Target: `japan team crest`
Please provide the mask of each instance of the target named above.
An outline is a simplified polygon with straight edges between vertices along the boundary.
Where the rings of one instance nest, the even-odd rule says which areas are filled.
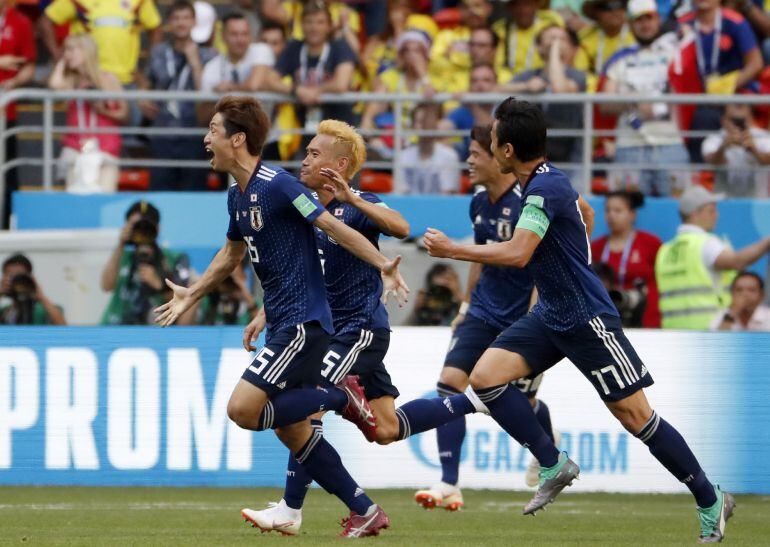
[[[497,222],[497,232],[498,238],[502,241],[507,241],[511,239],[513,230],[512,227],[512,223],[510,220],[499,218]]]
[[[260,231],[264,225],[263,219],[260,206],[249,207],[249,218],[251,227],[256,231]]]

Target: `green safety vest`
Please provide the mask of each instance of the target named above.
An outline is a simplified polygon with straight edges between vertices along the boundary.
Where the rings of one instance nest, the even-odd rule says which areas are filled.
[[[681,233],[661,247],[656,257],[655,270],[659,294],[659,307],[661,312],[663,328],[674,329],[708,330],[714,318],[719,311],[730,305],[729,286],[736,272],[727,271],[722,274],[719,287],[715,287],[711,273],[703,263],[702,256],[703,246],[712,235],[704,233]]]

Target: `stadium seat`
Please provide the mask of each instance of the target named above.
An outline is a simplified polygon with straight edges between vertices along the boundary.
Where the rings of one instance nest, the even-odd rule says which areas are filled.
[[[360,182],[360,190],[375,193],[390,193],[393,189],[393,179],[390,173],[368,170],[361,171]]]
[[[453,28],[459,26],[461,21],[460,12],[457,8],[446,8],[434,14],[434,20],[440,29]]]
[[[125,169],[120,171],[118,183],[118,191],[145,191],[149,190],[150,184],[150,175],[148,170],[144,169]]]

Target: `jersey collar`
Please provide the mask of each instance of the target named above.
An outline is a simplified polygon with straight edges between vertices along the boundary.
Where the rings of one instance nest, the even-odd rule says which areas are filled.
[[[539,163],[534,167],[526,181],[522,186],[522,189],[525,188],[538,173],[538,170],[549,162],[546,158],[545,160]]]
[[[487,195],[488,201],[491,205],[495,205],[507,194],[513,191],[514,188],[519,184],[519,180],[514,180],[512,184],[503,191],[498,198],[494,201],[490,198],[487,190]]]

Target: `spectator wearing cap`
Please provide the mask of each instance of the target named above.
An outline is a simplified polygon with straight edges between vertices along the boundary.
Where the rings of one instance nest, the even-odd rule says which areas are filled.
[[[536,36],[536,46],[540,57],[546,61],[542,68],[523,71],[516,75],[510,83],[501,86],[502,90],[513,94],[566,93],[584,93],[588,88],[588,75],[583,71],[578,70],[573,66],[577,51],[577,40],[575,34],[555,24],[542,29]],[[541,105],[549,128],[558,129],[580,129],[583,123],[582,104],[552,104],[546,103]],[[581,138],[573,137],[550,137],[548,147],[548,156],[550,160],[558,162],[579,162],[582,154]],[[570,173],[573,183],[579,182],[579,172]]]
[[[0,91],[6,92],[16,88],[22,87],[32,79],[34,75],[36,54],[35,36],[31,22],[10,4],[9,0],[0,0],[0,59]],[[5,172],[5,183],[2,216],[2,228],[7,228],[11,209],[10,202],[12,192],[18,189],[17,168]],[[16,156],[16,136],[12,135],[5,138],[5,161],[12,161]],[[15,103],[11,103],[6,108],[6,127],[10,129],[15,126],[17,115]]]
[[[721,119],[722,129],[716,134],[711,135],[704,140],[702,146],[702,153],[705,161],[714,165],[726,167],[726,171],[719,171],[716,176],[715,187],[733,197],[749,197],[764,198],[768,197],[768,173],[757,170],[758,167],[770,165],[770,132],[755,126],[751,106],[744,104],[730,104],[725,106]]]
[[[397,42],[402,33],[408,30],[417,30],[424,33],[429,40],[433,39],[438,32],[438,28],[435,22],[426,15],[415,13],[415,0],[387,0],[387,20],[383,31],[368,38],[361,56],[366,72],[367,82],[373,82],[376,76],[388,69],[396,66],[397,58]]]
[[[738,332],[743,331],[770,332],[770,308],[762,303],[765,299],[764,280],[754,272],[742,271],[737,274],[730,287],[731,299],[731,305],[716,316],[711,325],[711,330],[716,330]]]
[[[430,52],[431,72],[435,74],[445,82],[442,90],[453,92],[462,92],[468,89],[468,74],[472,64],[470,41],[473,29],[488,28],[488,19],[492,11],[492,6],[488,0],[462,0],[458,5],[460,16],[460,24],[452,28],[443,29],[436,35]]]
[[[687,172],[676,171],[667,167],[683,166],[690,161],[671,110],[666,103],[656,102],[633,104],[602,103],[600,109],[603,114],[617,115],[617,127],[615,163],[653,166],[657,169],[614,169],[611,174],[617,187],[635,187],[647,195],[669,196],[673,183],[681,187],[686,184]],[[615,94],[638,94],[654,97],[669,93],[668,68],[677,51],[677,36],[673,33],[662,33],[661,21],[655,0],[631,0],[628,6],[629,27],[637,43],[621,49],[606,64],[603,92]]]
[[[712,194],[701,186],[693,185],[684,192],[679,201],[679,210],[682,222],[674,239],[666,243],[660,249],[654,266],[660,297],[659,303],[663,328],[708,330],[719,311],[730,306],[729,286],[735,276],[735,270],[742,270],[756,262],[770,251],[770,236],[738,250],[732,249],[730,245],[712,233],[718,220],[717,203],[724,198],[724,194]]]
[[[580,42],[580,51],[575,62],[576,68],[598,76],[602,74],[605,65],[618,50],[633,45],[635,40],[627,22],[626,13],[627,0],[588,0],[583,5],[582,10],[584,15],[594,23],[582,28],[578,35]]]
[[[500,39],[501,45],[498,50],[502,64],[508,67],[514,76],[522,71],[537,69],[543,67],[544,61],[537,51],[536,37],[543,28],[556,25],[561,27],[565,26],[564,20],[557,12],[549,9],[540,9],[542,4],[541,0],[511,0],[508,4],[508,16],[494,23],[492,28]]]
[[[353,51],[357,54],[360,50],[361,45],[358,37],[361,30],[361,22],[359,14],[343,2],[318,0],[261,0],[260,7],[262,18],[279,22],[289,29],[289,36],[293,39],[301,41],[305,38],[304,15],[307,8],[311,6],[315,9],[322,7],[328,10],[334,39],[345,40]]]
[[[260,88],[267,72],[275,63],[274,51],[265,43],[254,43],[252,32],[248,19],[241,12],[235,12],[222,17],[222,27],[223,37],[226,47],[226,53],[220,54],[206,63],[203,70],[201,88],[204,92],[218,92],[253,91]]]
[[[189,260],[186,254],[161,248],[157,242],[160,226],[160,213],[156,207],[144,200],[131,205],[125,215],[125,224],[121,230],[119,240],[101,274],[101,287],[103,291],[113,293],[100,322],[105,325],[144,325],[153,323],[152,310],[167,300],[170,291],[163,280],[168,279],[179,285],[187,286],[190,280]],[[183,324],[193,324],[194,310],[182,316]]]
[[[161,17],[153,0],[107,0],[84,2],[73,0],[53,0],[44,11],[44,17],[41,29],[46,36],[45,41],[52,44],[56,42],[53,24],[62,25],[70,23],[70,35],[89,34],[97,44],[100,65],[102,69],[115,74],[123,85],[134,84],[140,49],[141,30],[153,31],[151,42],[156,43],[162,40]],[[61,55],[61,51],[54,51],[57,58]]]
[[[178,91],[201,90],[204,64],[217,56],[212,48],[198,46],[192,35],[196,22],[196,12],[189,0],[177,0],[170,8],[167,16],[169,39],[152,47],[145,75],[140,85],[144,89]],[[149,120],[152,127],[165,128],[188,128],[197,127],[196,102],[171,100],[164,102],[142,101],[138,104],[145,118]],[[199,160],[206,158],[199,136],[173,135],[150,135],[149,139],[151,151],[154,157],[162,159]],[[156,190],[205,190],[207,171],[203,169],[172,167],[156,167],[151,169],[151,189]]]
[[[412,194],[446,194],[459,192],[460,172],[459,156],[453,148],[443,143],[436,137],[420,137],[417,143],[404,149],[400,158],[401,163],[394,177],[394,186],[397,192]],[[418,130],[436,130],[442,113],[442,108],[440,104],[430,103],[421,103],[413,111],[413,127]]]
[[[393,94],[420,93],[430,97],[441,84],[440,80],[430,76],[428,71],[430,43],[428,39],[421,31],[408,30],[400,35],[397,44],[398,55],[396,66],[381,73],[376,79],[373,86],[373,93],[388,93]],[[365,107],[361,122],[361,128],[365,130],[394,127],[395,121],[388,102],[368,102]],[[370,140],[370,145],[382,154],[383,148],[387,146],[384,140],[379,138]],[[405,119],[414,105],[410,103],[403,103],[403,111]]]
[[[354,68],[357,61],[356,55],[345,40],[334,39],[331,14],[324,3],[311,3],[304,6],[302,20],[304,41],[294,39],[289,41],[273,69],[268,70],[263,87],[264,90],[296,94],[299,104],[296,111],[299,122],[306,130],[314,132],[322,119],[336,119],[350,123],[353,123],[353,109],[351,104],[320,104],[321,95],[347,92],[351,90]],[[285,81],[286,76],[290,82]]]

